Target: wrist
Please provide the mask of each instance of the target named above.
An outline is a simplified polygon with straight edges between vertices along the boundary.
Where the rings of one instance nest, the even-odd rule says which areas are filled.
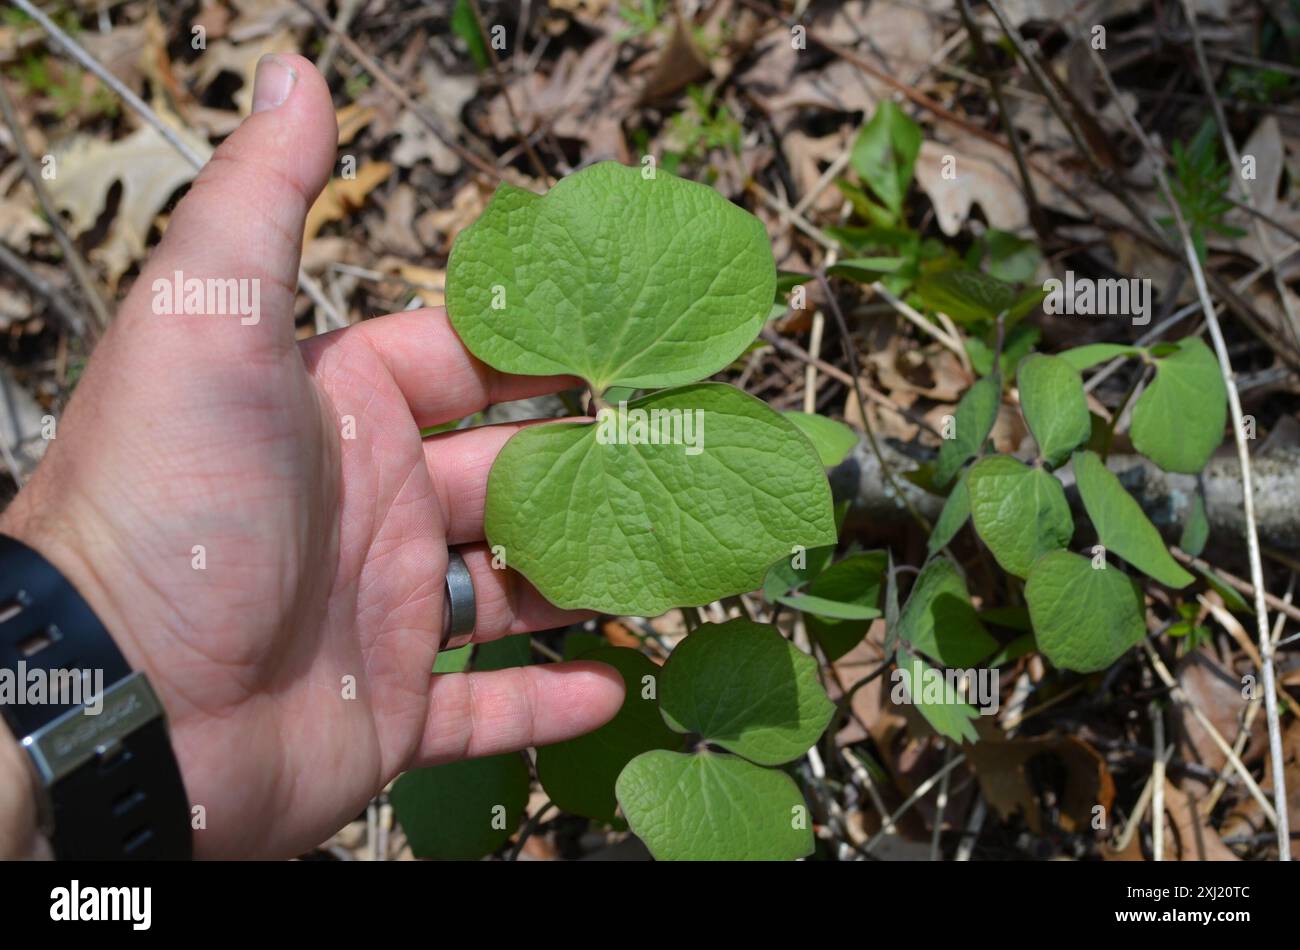
[[[0,532],[30,547],[52,564],[86,601],[132,669],[145,671],[151,680],[157,680],[131,634],[132,623],[122,605],[133,604],[138,612],[147,596],[119,578],[111,582],[99,565],[114,565],[120,570],[127,562],[123,552],[116,549],[107,531],[98,529],[96,520],[90,513],[70,511],[65,501],[56,508],[40,504],[37,496],[40,490],[38,473],[37,480],[23,490],[0,516]],[[48,514],[56,509],[59,515]]]
[[[5,659],[24,656],[21,639],[45,628],[55,633],[32,651],[43,668],[56,671],[82,670],[82,683],[93,683],[93,693],[62,694],[52,712],[14,713],[22,735],[32,735],[32,749],[22,749],[6,732],[0,768],[0,855],[81,857],[189,855],[189,823],[184,782],[165,719],[166,705],[158,678],[131,632],[143,609],[130,584],[111,584],[96,565],[112,565],[120,581],[127,564],[106,533],[93,534],[94,522],[61,507],[55,517],[33,517],[38,500],[27,490],[0,518],[6,559],[5,598],[16,597],[39,612],[28,621],[25,610],[6,628]],[[41,845],[37,819],[51,822],[52,841]],[[134,622],[118,605],[136,600]],[[121,796],[129,797],[129,806],[117,807]],[[104,719],[81,719],[77,711]]]

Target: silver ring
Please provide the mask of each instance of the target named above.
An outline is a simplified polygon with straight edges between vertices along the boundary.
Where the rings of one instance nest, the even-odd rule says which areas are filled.
[[[456,550],[449,549],[446,576],[446,592],[443,615],[443,632],[440,649],[455,649],[471,643],[476,622],[476,598],[471,575],[464,559]]]

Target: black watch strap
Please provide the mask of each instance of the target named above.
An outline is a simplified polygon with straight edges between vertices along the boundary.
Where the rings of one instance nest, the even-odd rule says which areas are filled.
[[[171,745],[162,707],[143,672],[133,672],[103,625],[74,587],[40,553],[13,539],[0,534],[0,675],[10,670],[12,690],[0,690],[0,712],[28,754],[44,796],[54,853],[59,859],[189,859],[193,852],[188,798]],[[47,689],[43,701],[33,702],[32,683],[63,684],[61,692]],[[82,680],[78,690],[70,686],[74,676]]]

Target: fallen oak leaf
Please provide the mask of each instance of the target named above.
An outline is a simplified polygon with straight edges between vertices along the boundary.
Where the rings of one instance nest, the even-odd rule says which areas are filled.
[[[357,168],[354,178],[334,178],[327,184],[307,215],[304,241],[311,241],[325,224],[342,220],[362,205],[371,191],[387,179],[394,167],[388,162],[370,162]]]
[[[103,211],[109,191],[119,181],[122,186],[121,202],[105,243],[91,252],[91,258],[103,264],[112,287],[131,264],[145,255],[147,237],[157,215],[178,188],[190,183],[196,172],[155,129],[147,124],[121,140],[106,142],[86,137],[75,139],[65,151],[55,155],[56,176],[47,183],[53,202],[59,209],[69,213],[73,232],[79,235],[93,227]],[[205,140],[180,127],[174,116],[157,102],[154,107],[174,128],[180,139],[205,159],[213,151]]]

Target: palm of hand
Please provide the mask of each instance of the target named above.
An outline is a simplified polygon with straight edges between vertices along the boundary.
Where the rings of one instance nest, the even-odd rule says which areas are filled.
[[[90,601],[135,667],[146,669],[166,708],[192,805],[202,806],[205,829],[195,835],[199,855],[288,854],[306,849],[354,816],[382,785],[407,767],[525,747],[589,731],[612,715],[621,698],[621,680],[595,663],[430,678],[442,625],[447,544],[463,545],[479,599],[477,640],[559,625],[575,618],[547,604],[520,578],[491,568],[482,543],[482,506],[490,461],[517,426],[493,427],[422,440],[418,428],[458,418],[490,402],[553,390],[565,381],[500,377],[466,354],[440,312],[415,312],[382,318],[297,345],[292,340],[292,292],[303,214],[329,169],[279,168],[279,178],[301,177],[300,195],[288,194],[241,138],[292,133],[328,157],[333,118],[320,79],[303,60],[292,58],[302,75],[286,105],[252,119],[227,142],[178,208],[162,248],[141,276],[83,377],[45,462],[6,516],[5,528],[47,553]],[[260,279],[264,312],[255,327],[219,316],[158,316],[149,306],[152,281],[176,272]],[[214,249],[209,237],[242,234],[240,247]]]

